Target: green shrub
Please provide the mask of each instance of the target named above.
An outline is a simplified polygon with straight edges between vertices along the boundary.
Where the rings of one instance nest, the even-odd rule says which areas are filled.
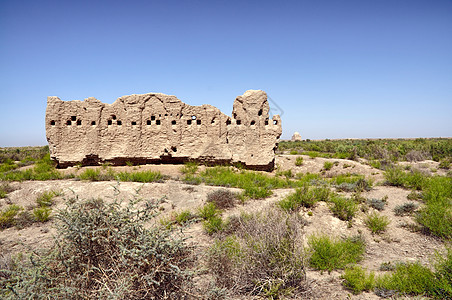
[[[6,182],[2,182],[0,185],[0,198],[4,198],[8,195],[7,194],[15,190],[10,184]]]
[[[16,221],[15,218],[19,212],[20,211],[24,209],[20,206],[13,204],[7,207],[0,212],[0,229],[3,229],[14,226]]]
[[[394,208],[394,212],[396,216],[400,216],[411,215],[418,207],[419,206],[415,203],[411,202],[406,202],[405,204],[399,205]]]
[[[385,178],[388,185],[397,186],[403,187],[405,183],[405,173],[401,168],[397,167],[392,167],[394,168],[388,168],[384,173]]]
[[[137,208],[135,199],[124,206],[118,201],[107,205],[101,200],[78,201],[73,199],[55,215],[57,233],[55,245],[48,251],[44,251],[38,255],[32,254],[28,261],[16,261],[16,265],[11,267],[6,278],[0,278],[0,298],[34,299],[43,296],[50,299],[177,299],[183,298],[191,277],[189,272],[191,249],[187,247],[184,241],[178,234],[154,225],[147,226],[143,224],[153,224],[152,219],[156,216],[157,206],[149,201]]]
[[[197,172],[199,166],[198,163],[194,162],[188,162],[184,164],[184,165],[180,170],[182,174],[186,174],[193,175]]]
[[[378,213],[374,212],[372,214],[368,215],[364,221],[367,226],[371,231],[371,232],[375,234],[379,234],[385,231],[386,231],[387,227],[390,223],[389,219],[385,216],[379,215]]]
[[[279,210],[269,209],[253,214],[249,214],[234,218],[233,233],[217,239],[209,252],[208,266],[214,276],[217,286],[228,289],[237,294],[242,294],[247,296],[258,295],[273,299],[278,299],[285,296],[298,289],[305,287],[305,269],[302,239],[302,230],[303,222],[296,214],[289,215]]]
[[[81,180],[96,181],[100,181],[101,170],[99,169],[87,169],[80,174],[78,176]]]
[[[435,176],[429,180],[422,193],[425,204],[419,211],[416,217],[416,221],[423,226],[426,231],[436,236],[446,239],[452,238],[452,178]]]
[[[298,151],[296,150],[292,150],[291,152],[290,150],[290,155],[297,155],[298,153]]]
[[[157,182],[163,180],[164,178],[160,172],[148,171],[142,171],[140,172],[120,172],[116,174],[116,176],[120,181],[137,182],[149,183],[150,182]]]
[[[326,270],[331,271],[337,269],[343,269],[347,264],[359,262],[363,257],[365,250],[365,243],[361,236],[357,236],[339,239],[334,239],[325,235],[313,235],[308,238],[308,243],[309,247],[312,252],[309,262],[312,267],[321,270]]]
[[[357,205],[352,199],[343,197],[336,195],[335,194],[330,200],[329,206],[334,215],[340,219],[346,221],[350,221],[355,215],[358,209]]]
[[[208,185],[212,185],[230,187],[235,187],[244,189],[243,196],[255,199],[266,198],[272,194],[272,189],[279,188],[283,188],[295,186],[295,183],[288,180],[277,177],[272,177],[268,175],[256,172],[243,170],[237,171],[229,167],[216,167],[212,168],[209,168],[199,174],[199,178]]]
[[[52,209],[44,206],[44,207],[33,208],[33,215],[35,220],[39,222],[46,222],[50,219],[50,215],[52,211]]]
[[[346,268],[341,278],[344,279],[343,285],[347,288],[351,290],[354,294],[358,294],[364,291],[369,291],[374,289],[375,283],[375,274],[371,271],[367,276],[365,268],[364,270],[359,266],[356,265],[349,268]]]
[[[332,169],[333,165],[334,165],[333,162],[325,161],[323,167],[323,169],[327,171],[331,169]]]
[[[303,165],[303,158],[302,156],[298,156],[296,159],[295,164],[296,166],[300,166]]]
[[[337,176],[330,179],[330,183],[334,185],[338,191],[349,192],[362,192],[371,190],[372,186],[372,182],[365,179],[363,175],[346,174],[342,174]]]
[[[319,201],[327,201],[330,193],[330,190],[326,187],[317,187],[311,188],[307,185],[305,185],[301,188],[297,188],[295,192],[290,194],[283,199],[278,202],[278,206],[282,209],[288,212],[293,211],[291,212],[298,211],[300,207],[304,207],[308,208],[312,207]]]
[[[389,290],[393,290],[408,294],[423,294],[429,291],[432,291],[434,287],[434,275],[432,271],[418,263],[398,263],[395,267],[395,271],[392,273],[379,276],[376,281],[376,287],[380,289]]]
[[[450,169],[451,164],[452,162],[452,158],[449,158],[441,160],[438,166],[439,168],[444,169]]]
[[[42,193],[37,197],[36,202],[37,203],[39,207],[48,207],[54,204],[53,198],[58,195],[58,192],[54,191],[46,191]]]

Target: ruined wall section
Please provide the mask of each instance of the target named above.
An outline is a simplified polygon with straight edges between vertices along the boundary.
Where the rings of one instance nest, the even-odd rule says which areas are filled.
[[[174,96],[154,93],[139,95],[130,95],[119,98],[112,104],[105,104],[94,98],[88,98],[83,101],[63,101],[56,97],[49,97],[46,113],[46,133],[51,156],[62,167],[81,163],[85,165],[95,165],[105,162],[116,164],[123,164],[128,161],[143,163],[179,162],[190,160],[229,163],[241,163],[250,168],[265,170],[273,169],[275,149],[282,131],[280,117],[275,116],[269,121],[269,108],[266,92],[250,90],[235,99],[232,117],[225,115],[217,108],[210,105],[192,106],[185,104]]]

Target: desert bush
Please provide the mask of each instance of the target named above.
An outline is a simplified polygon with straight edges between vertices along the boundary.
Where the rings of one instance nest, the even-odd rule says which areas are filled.
[[[198,178],[203,182],[209,185],[243,188],[243,196],[255,199],[266,198],[272,194],[272,189],[296,186],[296,183],[292,182],[289,180],[276,177],[272,177],[261,173],[243,170],[235,170],[229,167],[212,167],[214,168],[209,168],[199,174]]]
[[[297,155],[298,153],[298,151],[296,150],[291,150],[290,153],[290,155]]]
[[[355,215],[358,209],[358,208],[357,204],[351,199],[336,195],[332,197],[331,198],[329,204],[330,209],[336,217],[337,217],[342,220],[346,221],[350,221]]]
[[[422,161],[430,159],[432,159],[432,157],[428,152],[424,151],[414,150],[410,150],[405,156],[407,161],[413,162]]]
[[[0,212],[0,229],[3,229],[14,226],[16,222],[15,218],[19,212],[20,211],[24,209],[20,206],[13,204],[11,204],[1,211]]]
[[[223,220],[221,216],[222,211],[218,209],[215,203],[216,202],[209,202],[206,204],[198,210],[198,213],[199,217],[203,219],[203,226],[205,230],[208,234],[213,234],[223,229],[224,225]]]
[[[33,213],[34,219],[38,222],[42,222],[42,223],[46,222],[50,219],[50,215],[52,211],[52,209],[48,207],[38,207],[33,209]]]
[[[188,269],[190,262],[190,250],[176,233],[157,226],[144,226],[145,222],[151,221],[156,215],[156,204],[145,202],[138,208],[136,200],[123,205],[119,200],[107,205],[101,200],[77,201],[73,199],[55,215],[57,235],[53,248],[38,255],[32,254],[28,261],[17,261],[17,266],[10,269],[7,277],[0,277],[0,295],[4,298],[33,299],[43,298],[58,299],[160,299],[168,298],[179,299],[186,297],[185,290],[190,280]]]
[[[268,209],[258,213],[245,215],[236,218],[234,222],[234,233],[217,239],[210,250],[209,257],[209,267],[214,275],[217,286],[230,289],[237,294],[265,296],[272,299],[276,299],[289,294],[293,291],[305,288],[305,268],[301,228],[303,224],[302,220],[296,215],[290,215],[274,209]]]
[[[236,194],[228,190],[224,189],[220,189],[209,193],[207,196],[207,202],[211,202],[215,203],[216,207],[220,209],[226,209],[234,207],[236,198]]]
[[[101,170],[99,169],[87,169],[77,176],[79,177],[78,178],[82,180],[95,181],[100,181]]]
[[[164,177],[160,172],[156,171],[142,171],[140,172],[120,172],[116,174],[116,179],[117,177],[120,181],[139,182],[147,183],[152,182],[156,182],[160,181],[164,179]]]
[[[372,233],[377,234],[384,232],[387,228],[387,227],[390,223],[389,219],[385,216],[379,215],[378,213],[374,212],[373,213],[367,216],[364,221],[367,226],[371,231]]]
[[[300,166],[303,165],[303,158],[302,156],[298,156],[296,159],[295,164],[296,166]]]
[[[338,191],[349,192],[362,192],[371,190],[372,186],[372,182],[365,179],[364,176],[351,174],[341,174],[330,179],[330,183],[335,186]]]
[[[43,158],[36,162],[33,168],[25,170],[12,170],[5,172],[0,172],[0,180],[5,181],[13,181],[36,180],[51,180],[60,179],[64,177],[55,169],[55,163],[50,159],[50,155],[46,154]]]
[[[331,169],[332,169],[333,165],[334,166],[333,162],[325,161],[323,165],[323,169],[327,171]]]
[[[434,275],[432,271],[418,263],[397,263],[394,272],[379,276],[376,281],[376,287],[379,289],[392,290],[408,294],[422,294],[434,290]]]
[[[396,216],[400,216],[411,215],[418,207],[419,206],[415,203],[411,202],[406,202],[405,204],[399,205],[394,208],[394,212]]]
[[[374,289],[375,283],[375,274],[372,272],[366,275],[367,271],[359,266],[355,265],[345,269],[344,274],[340,277],[344,280],[343,285],[347,288],[351,290],[354,294],[358,294],[364,291],[369,291]]]
[[[8,182],[2,182],[0,185],[0,198],[4,198],[8,195],[7,194],[15,190]]]
[[[194,162],[186,162],[183,167],[180,168],[181,173],[188,175],[186,174],[194,175],[197,171],[199,167],[198,163]]]
[[[59,192],[55,191],[51,190],[53,191],[46,191],[42,193],[37,197],[36,202],[40,207],[48,207],[54,204],[53,198],[58,195],[59,195]]]
[[[416,217],[416,221],[423,226],[426,231],[436,236],[447,239],[452,237],[452,178],[436,176],[430,179],[422,192],[425,204],[420,209]]]
[[[366,201],[369,206],[380,211],[384,210],[384,208],[386,204],[386,200],[382,199],[370,198],[372,199],[367,199],[367,201]]]
[[[330,193],[330,189],[324,186],[314,187],[310,187],[306,184],[301,188],[297,188],[295,192],[290,194],[281,200],[277,203],[280,208],[288,212],[293,211],[291,212],[297,211],[302,207],[308,208],[312,207],[319,201],[327,201],[329,197]]]
[[[363,257],[365,250],[365,244],[363,238],[360,236],[347,237],[339,239],[330,237],[326,235],[313,235],[308,238],[309,249],[312,253],[309,260],[311,266],[319,270],[326,270],[331,271],[337,269],[343,269],[349,264],[359,262]]]
[[[36,220],[33,214],[26,210],[19,213],[18,213],[14,220],[15,226],[18,229],[22,229],[32,225],[32,224],[36,222]]]
[[[442,160],[441,160],[438,166],[439,168],[448,170],[448,168],[449,170],[452,162],[452,158],[450,157]]]

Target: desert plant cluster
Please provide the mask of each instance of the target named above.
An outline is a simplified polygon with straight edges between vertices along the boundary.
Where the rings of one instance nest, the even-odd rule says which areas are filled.
[[[239,166],[204,166],[192,161],[175,167],[170,172],[163,168],[131,165],[122,168],[105,165],[97,167],[76,166],[65,170],[56,169],[46,147],[0,149],[0,299],[15,299],[295,299],[391,297],[450,299],[452,295],[452,174],[449,167],[452,156],[452,141],[447,139],[418,139],[414,140],[358,140],[282,142],[278,150],[277,169],[270,173],[247,170]],[[43,242],[21,246],[14,239],[34,235]]]

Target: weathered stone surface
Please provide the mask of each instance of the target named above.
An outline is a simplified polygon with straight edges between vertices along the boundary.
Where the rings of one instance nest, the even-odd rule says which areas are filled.
[[[65,167],[81,163],[85,165],[95,165],[107,162],[115,164],[124,164],[129,161],[136,163],[176,163],[192,160],[216,163],[241,163],[251,169],[273,170],[276,147],[282,132],[280,116],[276,115],[269,119],[269,106],[266,93],[259,90],[250,90],[237,97],[233,105],[233,117],[225,115],[217,108],[210,105],[192,106],[185,104],[174,96],[156,93],[124,96],[119,98],[112,104],[105,104],[94,98],[88,98],[83,101],[63,101],[56,97],[48,97],[46,115],[46,134],[52,159],[58,162],[59,167]]]
[[[300,141],[302,140],[301,135],[297,132],[295,132],[292,137],[291,140],[294,141]]]

